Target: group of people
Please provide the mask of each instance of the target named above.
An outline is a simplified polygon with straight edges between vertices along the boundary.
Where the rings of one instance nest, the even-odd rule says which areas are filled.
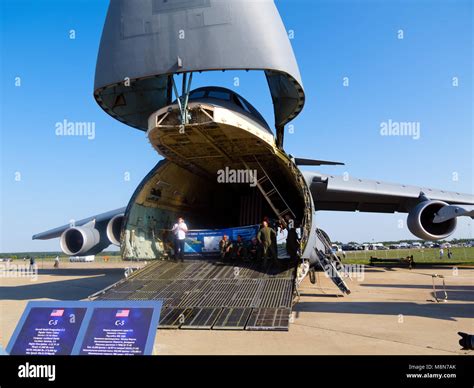
[[[277,247],[277,232],[279,228],[281,233],[287,229],[286,249],[290,259],[296,260],[298,256],[299,238],[295,226],[295,222],[288,214],[279,223],[272,224],[269,218],[265,217],[256,236],[253,237],[250,242],[245,242],[240,234],[233,242],[227,235],[224,235],[219,243],[220,255],[222,260],[263,261],[264,265],[269,260],[276,262],[278,258]],[[176,260],[183,261],[186,234],[189,229],[181,216],[171,230],[174,235],[174,256]]]
[[[277,231],[279,227],[281,233],[286,229],[287,231],[286,248],[291,260],[297,260],[299,240],[294,221],[288,214],[284,221],[274,225],[272,225],[269,219],[265,217],[256,236],[247,244],[243,241],[242,236],[238,235],[236,241],[232,241],[225,234],[219,244],[221,258],[224,260],[235,260],[240,259],[248,261],[262,261],[265,265],[269,259],[275,261],[278,259],[277,244]]]
[[[441,247],[439,251],[439,258],[442,259],[444,258],[444,249]],[[447,253],[448,259],[451,259],[453,255],[451,249],[447,248]]]
[[[231,241],[227,235],[224,235],[219,243],[220,255],[222,259],[247,259],[249,255],[253,254],[257,255],[257,250],[252,248],[252,243],[247,246],[244,242],[241,235],[238,235],[236,242]]]

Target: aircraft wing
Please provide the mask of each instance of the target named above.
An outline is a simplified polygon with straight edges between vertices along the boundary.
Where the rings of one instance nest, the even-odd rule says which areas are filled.
[[[81,226],[87,224],[88,222],[95,221],[96,223],[104,221],[108,221],[117,215],[125,212],[126,207],[121,208],[110,211],[79,220],[74,222],[74,226]],[[62,226],[40,233],[33,235],[32,238],[34,240],[45,240],[60,237],[63,232],[71,226],[70,223]]]
[[[463,215],[473,216],[474,195],[427,188],[416,186],[396,184],[372,180],[359,179],[351,177],[328,175],[307,171],[303,174],[310,188],[313,197],[316,210],[355,211],[385,213],[408,212],[420,202],[420,195],[428,199],[443,201],[451,205],[467,205],[457,207],[465,210]]]

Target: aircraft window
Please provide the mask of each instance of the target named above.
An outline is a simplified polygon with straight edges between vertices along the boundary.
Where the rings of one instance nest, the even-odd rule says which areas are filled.
[[[243,109],[244,109],[244,107],[241,102],[237,95],[235,94],[233,94],[232,97],[233,102],[238,106]]]
[[[251,111],[247,104],[243,99],[238,96],[238,98],[237,96],[239,103],[240,101],[240,104],[247,113],[251,114]]]
[[[195,99],[202,98],[205,96],[206,92],[205,90],[200,90],[202,91],[197,91],[190,94],[189,98],[191,99]]]
[[[219,91],[215,91],[215,90],[213,91],[209,91],[208,96],[209,98],[213,98],[223,100],[230,101],[230,94],[227,92]]]

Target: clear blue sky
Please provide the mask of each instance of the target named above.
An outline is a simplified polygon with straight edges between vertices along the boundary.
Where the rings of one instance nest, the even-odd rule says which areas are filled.
[[[293,122],[295,133],[286,135],[285,150],[297,156],[344,161],[347,166],[319,168],[324,172],[410,184],[414,184],[469,193],[473,193],[473,8],[472,1],[287,1],[276,1],[286,27],[294,32],[292,43],[300,68],[307,99],[302,114]],[[1,4],[1,198],[0,251],[59,250],[58,241],[31,241],[32,234],[84,217],[126,205],[134,189],[159,158],[148,142],[143,132],[124,126],[107,115],[97,106],[92,96],[96,56],[108,4],[106,0],[45,1],[3,0]],[[397,228],[397,220],[406,218],[405,214],[385,215],[319,212],[320,225],[335,240],[377,241],[412,237],[408,230]],[[199,74],[193,86],[215,84],[232,88],[235,75],[240,76],[240,86],[234,90],[250,100],[272,124],[272,106],[264,76],[259,73],[218,73]],[[65,120],[96,122],[96,136],[94,140],[78,137],[59,137],[55,135],[55,123]],[[418,121],[421,126],[421,138],[380,136],[380,122],[389,121]],[[471,237],[474,222],[464,220],[454,237]],[[76,40],[68,39],[71,28],[76,31]],[[452,87],[452,77],[458,77],[459,87]],[[349,77],[349,87],[343,87],[343,77]],[[15,86],[15,77],[21,77],[21,87]],[[397,39],[398,30],[403,30],[404,39]],[[123,180],[126,172],[130,172],[130,181]],[[460,176],[456,182],[452,179],[454,171]]]

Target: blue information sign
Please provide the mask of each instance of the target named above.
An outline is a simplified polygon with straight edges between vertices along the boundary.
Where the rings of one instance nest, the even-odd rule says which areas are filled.
[[[86,306],[81,302],[59,302],[29,302],[24,312],[7,348],[7,352],[12,355],[69,355],[72,351],[87,310]]]
[[[95,355],[143,355],[152,354],[153,346],[162,305],[162,301],[62,301],[46,302],[35,301],[28,304],[7,347],[7,353],[14,355],[67,355],[72,354]]]
[[[155,315],[155,311],[161,310],[161,301],[138,302],[134,301],[118,303],[110,301],[105,302],[97,301],[80,344],[79,348],[74,350],[83,355],[143,355],[152,353],[153,346],[155,335],[159,321],[159,313]],[[160,305],[157,309],[157,303]]]

